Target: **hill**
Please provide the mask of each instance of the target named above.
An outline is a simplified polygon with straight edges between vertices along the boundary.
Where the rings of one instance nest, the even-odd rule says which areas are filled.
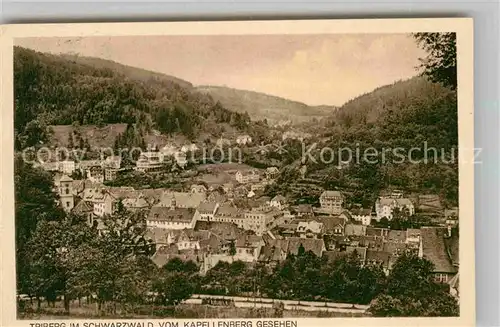
[[[270,122],[274,122],[291,120],[294,124],[310,120],[314,118],[318,119],[332,114],[336,107],[330,106],[309,106],[303,103],[282,98],[258,92],[237,89],[221,86],[197,86],[196,90],[204,94],[209,94],[214,100],[222,102],[221,104],[231,110],[241,113],[247,112],[251,117],[257,120],[261,120],[266,119]]]
[[[166,82],[172,82],[184,88],[190,89],[194,86],[189,82],[173,76],[160,73],[143,69],[122,64],[113,61],[100,58],[81,56],[70,54],[62,54],[60,57],[69,61],[75,64],[82,65],[98,69],[110,69],[117,73],[128,77],[134,80],[147,81],[153,78]]]
[[[47,139],[43,132],[47,125],[95,125],[100,128],[107,124],[123,123],[136,125],[137,130],[144,134],[150,133],[154,129],[168,135],[182,134],[192,140],[228,129],[232,131],[245,131],[249,126],[251,117],[228,110],[209,96],[194,91],[190,83],[173,77],[123,65],[107,60],[92,58],[46,54],[15,46],[14,53],[14,79],[16,147],[31,146]]]
[[[393,188],[403,190],[408,194],[438,194],[443,206],[456,206],[458,202],[458,131],[457,100],[455,91],[431,82],[424,77],[417,77],[381,87],[348,101],[331,116],[322,120],[319,124],[309,124],[309,130],[316,132],[316,140],[319,144],[313,154],[315,160],[311,160],[307,163],[308,175],[323,182],[325,189],[340,189],[353,192],[352,203],[361,203],[371,205],[381,190]],[[323,148],[333,149],[333,161],[328,156],[322,161],[320,155]],[[344,164],[340,163],[341,154]]]

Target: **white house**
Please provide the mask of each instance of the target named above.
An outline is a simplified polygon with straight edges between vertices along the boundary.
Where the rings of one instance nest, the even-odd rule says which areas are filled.
[[[404,198],[396,198],[398,199],[390,198],[385,198],[381,197],[376,201],[375,206],[377,221],[385,217],[390,221],[393,217],[393,212],[396,207],[400,210],[407,210],[410,216],[414,215],[415,211],[415,208],[413,204],[410,199]]]
[[[181,151],[177,151],[179,152],[175,152],[174,157],[176,163],[180,168],[184,168],[188,162],[187,159],[186,153],[185,153]]]
[[[252,142],[252,138],[248,135],[241,135],[236,138],[236,143],[239,145],[246,145],[251,143]]]
[[[59,163],[59,171],[63,173],[64,174],[70,175],[75,171],[76,167],[75,162],[71,160],[64,160]]]
[[[196,220],[205,221],[214,221],[215,215],[219,207],[219,203],[215,202],[202,202],[198,207],[196,210],[196,216],[197,214]]]
[[[152,151],[146,151],[148,152],[143,152],[141,153],[139,158],[136,163],[136,170],[143,172],[158,171],[159,169],[160,171],[163,166],[163,157],[160,152]]]
[[[324,191],[321,195],[319,200],[322,209],[332,214],[340,214],[342,211],[343,198],[342,194],[338,191]]]
[[[351,215],[352,219],[356,221],[361,222],[361,224],[366,226],[370,225],[371,221],[371,209],[354,209],[352,210],[351,211]]]
[[[276,196],[272,198],[269,202],[269,206],[276,208],[279,210],[282,210],[286,205],[286,199],[284,196],[280,195],[276,195]]]
[[[190,143],[192,144],[182,146],[181,148],[181,152],[185,152],[183,153],[189,152],[193,152],[198,150],[199,149],[197,145],[193,143]]]
[[[298,223],[296,231],[298,235],[302,238],[312,238],[316,237],[322,233],[323,225],[322,223],[312,220],[310,221],[302,221]]]
[[[249,170],[240,170],[236,172],[235,177],[238,182],[242,184],[253,183],[257,183],[260,179],[260,177],[256,170],[251,169]]]
[[[153,206],[150,211],[147,217],[146,224],[148,228],[160,228],[169,230],[192,229],[194,228],[196,222],[195,217],[195,210],[191,208],[175,208],[169,207]]]
[[[266,169],[265,176],[266,174],[266,179],[274,179],[278,177],[279,175],[279,169],[276,167],[269,167]]]

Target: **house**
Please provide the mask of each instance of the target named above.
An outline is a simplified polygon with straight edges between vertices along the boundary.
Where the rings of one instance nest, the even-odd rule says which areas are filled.
[[[261,249],[265,244],[261,236],[241,234],[236,240],[235,243],[235,253],[234,255],[235,259],[240,260],[244,262],[253,262],[257,261],[260,253]]]
[[[136,196],[138,197],[127,198],[123,199],[122,203],[127,210],[131,211],[135,211],[144,210],[148,208],[149,204],[143,196]]]
[[[192,186],[191,184],[190,191],[192,193],[205,193],[207,192],[207,188],[202,184],[193,184]]]
[[[106,181],[110,181],[115,180],[118,174],[119,169],[109,168],[104,168],[104,180]]]
[[[345,235],[345,229],[347,221],[344,219],[339,217],[331,216],[327,216],[329,217],[324,217],[318,218],[321,220],[319,221],[323,223],[323,234],[332,235]]]
[[[71,211],[74,207],[75,203],[74,202],[73,179],[67,175],[63,175],[57,182],[55,186],[57,187],[59,198],[60,203],[62,208],[67,212]]]
[[[82,160],[77,163],[77,169],[79,169],[82,173],[83,174],[87,172],[87,170],[93,167],[101,167],[102,165],[100,160]]]
[[[196,220],[205,221],[214,221],[215,215],[219,206],[219,203],[215,202],[204,202],[200,203],[196,210],[196,214],[197,216]]]
[[[193,229],[195,225],[195,210],[191,208],[179,208],[171,207],[153,206],[148,214],[146,223],[148,228],[154,227],[159,228],[176,230],[181,229]]]
[[[320,199],[320,204],[322,209],[332,214],[340,214],[342,211],[343,198],[342,194],[338,191],[324,191],[321,195],[319,201]]]
[[[352,219],[356,221],[361,223],[363,225],[367,226],[371,224],[371,209],[364,209],[360,208],[358,209],[352,209],[351,212]]]
[[[163,167],[163,157],[160,152],[156,151],[146,151],[141,153],[136,163],[136,170],[142,172],[149,172],[160,171]]]
[[[391,230],[393,229],[389,230],[385,238],[386,241],[394,242],[402,244],[404,244],[406,243],[407,233],[406,231],[400,230]]]
[[[180,151],[184,153],[190,152],[194,152],[200,149],[198,147],[196,144],[192,143],[191,144],[182,146]]]
[[[276,196],[272,198],[269,202],[269,206],[276,208],[279,210],[281,210],[285,208],[286,204],[286,199],[284,196],[280,195],[276,195]]]
[[[76,166],[75,161],[71,160],[64,160],[59,163],[59,171],[63,173],[63,174],[70,175],[76,170]]]
[[[406,231],[406,238],[405,242],[412,248],[418,248],[420,244],[420,229],[418,229],[408,228]]]
[[[408,211],[407,212],[410,217],[415,214],[415,208],[413,204],[410,199],[404,198],[396,198],[398,199],[381,197],[377,199],[375,204],[376,218],[378,221],[384,217],[390,220],[393,218],[393,214],[395,209]]]
[[[94,166],[87,169],[86,174],[87,179],[88,179],[93,182],[102,183],[104,182],[104,171],[102,167],[100,166]]]
[[[261,248],[261,250],[258,259],[259,262],[266,264],[272,267],[274,267],[281,262],[285,261],[287,256],[287,247],[282,246],[282,244],[288,244],[288,241],[280,239],[276,240],[271,240]]]
[[[93,225],[94,227],[93,210],[94,212],[93,204],[83,200],[82,200],[78,202],[78,204],[73,208],[72,212],[77,215],[80,216],[86,217],[87,224],[92,227]]]
[[[110,156],[106,158],[103,164],[104,169],[105,168],[116,169],[120,169],[121,165],[121,157],[119,156]]]
[[[325,244],[323,239],[316,239],[310,238],[312,239],[306,238],[306,239],[298,237],[292,237],[285,239],[288,241],[287,252],[288,255],[292,254],[297,255],[299,254],[299,250],[302,245],[306,253],[310,251],[316,255],[316,256],[321,257],[326,250]]]
[[[459,272],[448,282],[450,289],[450,293],[458,302],[459,300]]]
[[[266,179],[271,180],[272,180],[278,177],[279,175],[279,169],[276,167],[268,167],[265,172]]]
[[[300,221],[297,226],[296,233],[302,238],[316,238],[320,237],[321,234],[323,229],[323,223],[315,221],[316,220],[311,220],[307,221]]]
[[[243,228],[244,224],[245,216],[242,210],[241,210],[229,203],[225,203],[220,205],[214,215],[213,221],[221,223],[226,223],[235,224],[239,228]]]
[[[308,204],[299,204],[293,208],[293,210],[298,218],[301,218],[310,216],[314,216],[314,211],[312,205]]]
[[[437,282],[448,283],[455,275],[458,271],[457,267],[453,265],[453,261],[450,255],[449,249],[446,245],[445,237],[449,234],[446,228],[432,227],[423,227],[420,229],[421,233],[421,239],[419,252],[419,256],[428,260],[434,264],[434,277]]]
[[[171,144],[166,144],[165,146],[160,149],[160,152],[163,157],[169,157],[174,156],[174,154],[178,151],[175,145]]]
[[[184,208],[191,208],[196,209],[200,204],[206,200],[206,194],[204,193],[179,192],[174,192],[167,190],[162,193],[159,203],[158,202],[157,206],[173,207]]]
[[[94,206],[94,215],[100,217],[107,215],[111,215],[115,213],[118,208],[117,206],[119,201],[120,200],[110,193],[109,190],[103,190],[95,196],[93,204]]]
[[[253,208],[253,209],[244,213],[243,229],[248,230],[252,230],[258,235],[263,235],[266,231],[275,227],[275,221],[279,219],[279,217],[283,215],[283,213],[279,211],[271,209],[265,209]]]
[[[389,275],[390,270],[391,266],[391,254],[387,252],[377,250],[367,249],[366,254],[365,265],[367,265],[380,266],[383,270],[386,275]]]
[[[252,142],[252,138],[248,135],[241,135],[236,138],[236,143],[241,146],[242,145],[246,145],[251,143]]]
[[[447,226],[449,226],[453,227],[457,225],[458,225],[459,219],[458,212],[458,208],[453,208],[451,209],[445,209],[444,214],[445,218],[445,222]]]
[[[183,168],[187,165],[188,161],[187,160],[187,156],[185,152],[179,151],[174,153],[174,158],[175,162],[178,167]]]
[[[237,181],[242,184],[253,183],[259,182],[260,178],[260,176],[257,171],[253,169],[248,169],[250,170],[241,170],[237,171],[235,175],[236,181]]]
[[[365,236],[366,234],[366,227],[365,225],[353,224],[346,224],[345,229],[345,235],[347,236],[351,236],[355,235],[356,236]]]

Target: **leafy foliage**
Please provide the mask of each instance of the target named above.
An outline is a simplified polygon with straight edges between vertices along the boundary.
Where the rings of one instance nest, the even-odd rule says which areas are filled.
[[[421,66],[424,70],[423,74],[429,77],[434,82],[441,83],[445,86],[456,90],[457,82],[457,70],[456,37],[456,33],[415,33],[414,37],[422,48],[428,52],[427,58],[421,59]]]

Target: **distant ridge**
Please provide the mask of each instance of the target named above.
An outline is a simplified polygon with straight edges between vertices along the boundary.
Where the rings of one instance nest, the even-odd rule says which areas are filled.
[[[301,102],[291,100],[259,92],[237,89],[223,86],[201,85],[194,88],[201,93],[210,95],[215,101],[219,101],[222,105],[230,110],[242,113],[247,112],[252,119],[259,120],[266,119],[273,122],[290,120],[295,123],[305,122],[315,118],[319,119],[331,115],[338,108],[334,106],[309,106]]]

